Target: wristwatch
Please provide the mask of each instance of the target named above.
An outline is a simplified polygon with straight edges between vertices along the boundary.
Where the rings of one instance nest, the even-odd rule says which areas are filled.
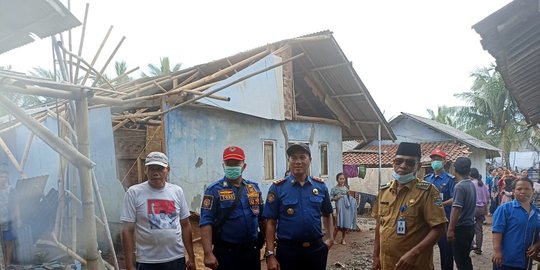
[[[269,250],[267,250],[264,254],[264,258],[267,258],[274,255],[274,252]]]

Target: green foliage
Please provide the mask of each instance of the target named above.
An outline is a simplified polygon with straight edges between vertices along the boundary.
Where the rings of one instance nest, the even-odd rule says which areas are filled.
[[[528,127],[523,116],[519,111],[516,103],[505,86],[502,76],[496,69],[495,65],[493,63],[488,67],[479,68],[470,74],[475,79],[470,90],[466,92],[455,94],[455,96],[466,102],[465,106],[452,107],[448,108],[443,106],[438,108],[438,113],[436,116],[432,111],[428,110],[432,119],[442,123],[449,124],[468,133],[469,134],[503,150],[503,156],[507,167],[509,167],[509,153],[518,149],[525,145],[536,147],[540,145],[540,133],[536,130]]]
[[[167,75],[174,72],[178,71],[181,67],[181,63],[176,63],[172,69],[171,68],[169,57],[163,57],[161,58],[160,59],[160,64],[159,66],[152,64],[148,64],[148,74],[144,73],[142,73],[143,78],[144,77],[153,77],[163,75]]]

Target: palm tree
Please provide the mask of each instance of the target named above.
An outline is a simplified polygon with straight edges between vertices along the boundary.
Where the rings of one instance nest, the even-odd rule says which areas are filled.
[[[147,74],[143,72],[142,75],[144,77],[152,77],[156,76],[165,75],[178,71],[181,67],[181,63],[179,63],[175,64],[171,71],[171,69],[169,57],[164,57],[160,58],[160,65],[159,67],[153,64],[148,64],[148,67],[149,71],[147,76]]]
[[[518,149],[526,143],[535,143],[536,137],[536,132],[528,129],[523,116],[518,109],[516,103],[505,86],[502,76],[496,69],[495,65],[493,63],[488,67],[479,68],[470,74],[474,81],[470,91],[456,94],[455,96],[467,102],[467,106],[455,107],[455,122],[458,128],[473,136],[481,139],[493,145],[496,145],[503,150],[503,156],[507,167],[509,167],[509,155],[510,151]]]
[[[32,72],[31,70],[30,73],[33,76],[37,77],[54,81],[61,81],[59,72],[58,74],[50,70],[48,70],[42,67],[34,67]]]
[[[427,109],[427,111],[430,117],[430,119],[435,121],[455,127],[455,111],[456,111],[454,107],[449,107],[442,105],[444,106],[438,106],[437,110],[437,114],[432,110],[431,109]]]
[[[112,77],[106,74],[101,75],[106,79],[106,80],[110,82],[111,81],[115,78],[117,78],[123,75],[127,72],[127,66],[126,61],[116,61],[115,64],[115,75],[116,76]],[[133,78],[129,76],[124,76],[111,83],[114,85],[119,85],[123,83],[128,82],[133,80]],[[90,76],[92,80],[96,80],[98,81],[94,84],[102,86],[106,85],[104,81],[96,77],[94,73]]]

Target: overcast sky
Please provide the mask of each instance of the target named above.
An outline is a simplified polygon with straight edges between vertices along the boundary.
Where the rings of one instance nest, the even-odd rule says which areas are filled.
[[[427,117],[426,108],[436,110],[438,105],[457,105],[462,103],[453,97],[453,93],[466,92],[471,86],[470,72],[479,67],[485,66],[495,60],[481,47],[480,36],[470,27],[506,4],[511,0],[399,1],[302,1],[237,1],[175,1],[91,0],[83,57],[90,63],[110,25],[114,28],[96,66],[99,70],[122,37],[127,36],[114,60],[126,60],[129,69],[138,66],[144,69],[148,63],[158,63],[161,56],[168,56],[173,63],[181,63],[184,68],[218,59],[283,39],[291,38],[324,30],[330,30],[387,119],[397,116],[402,111]],[[26,72],[37,65],[52,70],[51,39],[43,39],[0,55],[0,66],[11,65],[13,70]],[[85,1],[71,0],[72,13],[83,22]],[[78,50],[81,26],[73,31],[74,53]]]

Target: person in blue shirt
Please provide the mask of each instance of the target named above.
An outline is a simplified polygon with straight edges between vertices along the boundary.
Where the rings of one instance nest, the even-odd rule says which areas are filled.
[[[424,177],[424,180],[434,185],[439,191],[444,208],[446,217],[449,221],[452,206],[455,181],[454,183],[455,177],[449,174],[445,171],[444,166],[447,162],[446,160],[447,154],[439,148],[435,148],[430,155],[431,161],[431,166],[434,171]],[[453,254],[451,246],[447,240],[446,233],[441,236],[438,242],[440,257],[441,270],[453,270]]]
[[[531,202],[533,191],[533,182],[527,178],[518,178],[513,184],[512,188],[515,199],[509,202],[500,205],[494,213],[492,229],[493,235],[493,250],[492,261],[494,270],[519,269],[531,269],[532,265],[532,260],[536,255],[540,249],[540,241],[538,241],[537,233],[540,226],[540,210],[535,207]]]
[[[308,175],[311,158],[311,154],[308,144],[292,144],[287,150],[290,175],[280,180],[276,181],[270,186],[264,209],[263,216],[266,220],[266,251],[265,256],[268,270],[274,270],[278,269],[285,270],[325,270],[328,252],[334,242],[333,235],[334,227],[332,219],[332,208],[328,189],[322,180]],[[328,239],[324,242],[321,220],[321,216],[324,221]],[[276,232],[277,230],[277,249],[274,255]]]
[[[260,190],[257,183],[244,179],[242,174],[246,167],[244,150],[239,147],[231,146],[225,149],[223,155],[223,165],[225,177],[214,182],[207,187],[201,206],[200,231],[204,253],[204,265],[212,269],[229,270],[256,270],[261,269],[259,248],[257,244],[259,228],[263,229],[261,216],[262,210],[262,199]]]

